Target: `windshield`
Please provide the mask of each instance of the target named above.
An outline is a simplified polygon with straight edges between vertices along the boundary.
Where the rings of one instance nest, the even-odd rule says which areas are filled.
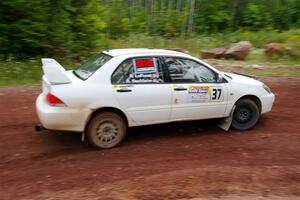
[[[103,53],[101,53],[93,57],[86,62],[81,65],[76,69],[73,72],[75,75],[84,80],[85,80],[88,78],[102,66],[108,61],[109,61],[112,57]]]

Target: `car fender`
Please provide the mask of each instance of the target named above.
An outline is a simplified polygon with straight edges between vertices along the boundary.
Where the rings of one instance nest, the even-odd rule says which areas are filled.
[[[232,83],[228,85],[228,101],[227,108],[228,108],[226,111],[225,116],[229,116],[229,115],[237,101],[247,96],[252,96],[256,98],[262,103],[261,96],[262,96],[266,93],[263,90],[262,86],[258,85],[253,85],[250,87],[246,84],[242,84]]]

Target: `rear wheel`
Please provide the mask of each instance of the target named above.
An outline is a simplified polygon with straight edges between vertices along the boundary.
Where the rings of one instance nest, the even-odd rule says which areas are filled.
[[[252,128],[257,122],[260,116],[260,113],[258,107],[255,102],[249,99],[240,99],[236,104],[236,106],[233,114],[232,125],[231,125],[234,129],[241,130],[246,130]]]
[[[116,146],[120,144],[123,140],[126,134],[126,124],[123,118],[118,115],[118,114],[111,112],[103,112],[98,114],[92,119],[87,128],[87,138],[89,143],[93,146],[97,148],[111,148]]]

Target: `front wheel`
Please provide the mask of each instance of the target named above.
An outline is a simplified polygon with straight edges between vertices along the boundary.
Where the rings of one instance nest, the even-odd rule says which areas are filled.
[[[89,143],[93,146],[97,148],[111,148],[116,146],[120,144],[123,140],[126,134],[126,130],[127,128],[124,119],[117,114],[112,112],[102,112],[97,115],[92,119],[87,128],[87,138]]]
[[[240,130],[246,130],[252,128],[257,122],[260,116],[260,113],[257,104],[253,101],[249,99],[240,99],[236,104],[236,106],[232,117],[232,122],[231,126],[235,129]]]

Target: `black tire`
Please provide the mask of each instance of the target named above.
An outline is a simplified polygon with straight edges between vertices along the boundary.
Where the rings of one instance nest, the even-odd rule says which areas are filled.
[[[236,104],[236,106],[232,117],[232,122],[231,126],[235,129],[240,130],[247,130],[252,128],[257,122],[260,116],[259,108],[255,102],[249,99],[240,99]]]
[[[123,118],[117,114],[112,112],[102,112],[93,117],[89,124],[88,125],[86,134],[87,136],[88,141],[92,146],[100,149],[101,148],[111,148],[117,146],[122,142],[126,135],[127,129],[126,123],[125,122]]]

